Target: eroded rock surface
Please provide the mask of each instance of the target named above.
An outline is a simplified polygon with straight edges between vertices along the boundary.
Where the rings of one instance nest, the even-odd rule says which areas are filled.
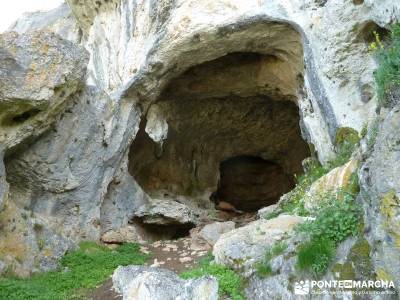
[[[400,110],[398,105],[392,109],[379,127],[379,133],[376,134],[376,143],[370,156],[362,167],[359,173],[361,180],[361,196],[365,211],[365,216],[364,220],[368,239],[373,248],[373,260],[377,277],[384,280],[395,280],[398,287],[400,283],[400,267],[398,258],[400,254],[400,203],[399,199],[400,195],[400,175],[398,171],[400,166],[399,130],[400,122]]]
[[[376,63],[368,49],[373,30],[381,31],[400,18],[400,3],[391,0],[339,1],[260,1],[166,0],[160,1],[112,0],[106,1],[68,0],[68,5],[49,13],[28,15],[11,28],[21,33],[9,32],[0,36],[0,143],[6,159],[0,165],[0,255],[5,263],[19,274],[27,275],[32,271],[54,269],[56,259],[83,239],[98,240],[103,234],[134,225],[140,207],[146,207],[139,218],[152,219],[151,212],[162,222],[192,223],[198,217],[184,209],[177,215],[167,201],[154,208],[150,206],[154,199],[176,201],[175,209],[184,206],[194,210],[213,212],[210,197],[218,188],[221,161],[238,156],[256,156],[279,165],[285,175],[293,176],[301,167],[301,160],[309,154],[307,143],[323,163],[332,156],[334,135],[339,127],[351,127],[359,131],[366,120],[374,116],[376,105],[372,73]],[[388,213],[379,211],[377,199],[393,190],[397,191],[395,167],[396,143],[389,130],[384,135],[391,145],[378,138],[378,149],[388,159],[384,162],[376,152],[369,163],[376,171],[371,177],[371,194],[376,196],[369,206],[371,228],[379,230],[385,223],[391,231],[397,228],[396,198],[392,192],[382,205],[390,208]],[[387,265],[386,273],[396,276],[397,264],[392,262],[397,252],[395,235],[374,231],[370,239],[383,242],[376,249],[389,251],[384,261],[377,261],[377,265]],[[265,249],[257,244],[262,235],[253,243],[245,228],[222,235],[233,236],[236,231],[246,249],[259,258]],[[282,234],[302,218],[286,216],[281,229],[270,234]],[[233,265],[236,248],[227,248],[226,263]],[[394,110],[385,126],[396,130]],[[225,251],[216,251],[217,260],[225,261]],[[386,179],[377,179],[384,172],[382,165],[388,168]],[[265,219],[257,222],[270,230]]]
[[[19,35],[14,32],[8,32],[0,35],[0,126],[1,130],[0,137],[0,143],[9,148],[17,145],[27,138],[32,136],[37,137],[47,129],[56,119],[59,113],[65,109],[65,103],[68,98],[84,85],[88,55],[86,51],[81,47],[65,40],[49,31],[38,31]]]

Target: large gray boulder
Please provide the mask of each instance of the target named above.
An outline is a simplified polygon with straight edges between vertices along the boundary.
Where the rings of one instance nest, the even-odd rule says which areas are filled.
[[[199,235],[201,237],[205,240],[211,245],[215,244],[222,234],[226,233],[235,229],[235,223],[231,221],[226,221],[228,222],[216,222],[209,224],[206,225],[200,230]]]
[[[173,300],[177,299],[186,300],[218,300],[218,281],[213,277],[202,277],[197,279],[185,280],[179,278],[174,272],[160,268],[137,266],[130,266],[122,267],[116,269],[112,277],[114,289],[123,296],[123,300]]]
[[[142,205],[135,211],[134,216],[141,218],[144,223],[151,224],[167,225],[178,224],[195,224],[197,221],[196,213],[191,208],[184,204],[180,203],[176,201],[164,199],[165,200],[154,199],[150,199],[149,201]]]
[[[263,260],[267,250],[272,247],[275,243],[283,241],[292,233],[295,226],[303,222],[306,218],[297,216],[281,215],[277,217],[269,220],[262,219],[252,222],[247,225],[228,232],[220,236],[213,248],[213,253],[216,263],[226,265],[232,268],[243,272],[247,275],[251,274],[254,270],[255,264]]]
[[[20,35],[14,32],[8,32],[0,35],[0,143],[9,148],[19,144],[27,138],[33,136],[37,136],[44,132],[49,127],[64,108],[67,99],[83,86],[85,79],[88,60],[88,54],[83,48],[63,39],[54,33],[47,31],[38,31]]]

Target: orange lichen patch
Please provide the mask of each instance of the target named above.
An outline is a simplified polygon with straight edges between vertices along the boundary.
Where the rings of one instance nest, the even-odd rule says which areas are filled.
[[[0,256],[8,256],[15,257],[15,259],[19,261],[23,261],[26,257],[30,250],[23,238],[26,227],[25,221],[19,216],[19,211],[15,204],[8,202],[6,207],[4,209],[0,214],[0,229],[2,237],[0,240]],[[18,223],[14,222],[18,219]]]
[[[49,45],[47,44],[43,44],[41,48],[41,52],[44,54],[47,54],[49,49]]]
[[[336,168],[332,170],[328,173],[313,183],[310,189],[305,198],[305,204],[307,208],[315,207],[319,205],[318,200],[325,198],[322,196],[329,192],[336,192],[349,186],[351,182],[351,177],[353,173],[357,170],[359,164],[358,160],[353,159],[344,165]]]

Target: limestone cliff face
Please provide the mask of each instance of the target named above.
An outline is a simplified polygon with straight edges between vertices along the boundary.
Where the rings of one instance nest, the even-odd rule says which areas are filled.
[[[0,35],[0,230],[0,259],[20,274],[54,268],[58,257],[82,239],[98,240],[103,233],[123,227],[140,211],[161,200],[167,200],[165,210],[176,210],[176,201],[185,204],[195,224],[209,207],[205,203],[218,187],[220,163],[234,156],[256,156],[268,162],[277,163],[288,178],[298,171],[302,159],[315,149],[320,160],[327,161],[332,154],[334,137],[338,127],[351,127],[359,131],[364,122],[374,116],[376,107],[372,73],[376,64],[368,49],[371,31],[382,30],[400,18],[400,3],[391,0],[337,1],[293,0],[286,1],[144,0],[111,0],[105,1],[67,0],[68,4],[48,13],[30,15],[19,21],[7,33]]]

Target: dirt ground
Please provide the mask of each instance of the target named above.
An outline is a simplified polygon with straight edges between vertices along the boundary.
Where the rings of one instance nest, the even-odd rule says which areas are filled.
[[[151,257],[145,265],[165,268],[173,271],[178,274],[186,270],[191,269],[196,266],[201,259],[207,255],[213,248],[205,241],[198,237],[197,233],[200,228],[197,228],[192,231],[190,236],[174,240],[163,240],[140,246],[142,251],[151,255]],[[123,298],[115,292],[112,287],[112,281],[111,278],[106,281],[103,284],[88,295],[89,299],[94,300],[119,300]],[[255,219],[255,213],[238,214],[226,213],[220,212],[219,221],[224,221],[231,220],[236,223],[236,227],[240,227]]]

